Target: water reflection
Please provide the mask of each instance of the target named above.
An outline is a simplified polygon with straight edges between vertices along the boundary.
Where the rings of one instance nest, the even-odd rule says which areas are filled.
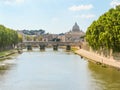
[[[120,72],[116,70],[109,68],[104,68],[98,65],[91,63],[88,62],[79,56],[70,52],[65,52],[64,49],[58,49],[58,51],[53,51],[53,49],[47,49],[43,52],[42,53],[39,49],[35,49],[32,51],[27,51],[19,55],[14,59],[11,60],[14,62],[9,62],[10,66],[8,69],[4,70],[0,70],[0,90],[119,90],[120,86],[119,87],[120,79]]]
[[[117,69],[109,68],[104,68],[100,65],[97,65],[93,63],[89,62],[88,65],[90,72],[91,70],[91,75],[93,79],[92,79],[94,83],[93,82],[94,87],[96,85],[102,88],[102,90],[120,90],[120,71],[115,70]]]

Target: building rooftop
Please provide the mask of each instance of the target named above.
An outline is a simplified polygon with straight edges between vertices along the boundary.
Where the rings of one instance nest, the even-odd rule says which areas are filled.
[[[75,24],[72,29],[73,32],[80,32],[80,29],[76,21]]]

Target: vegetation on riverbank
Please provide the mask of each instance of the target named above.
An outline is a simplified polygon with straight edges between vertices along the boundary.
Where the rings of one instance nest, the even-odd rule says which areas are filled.
[[[113,50],[113,52],[120,52],[120,5],[118,6],[115,7],[117,8],[113,8],[109,10],[109,11],[105,13],[101,16],[100,16],[98,20],[93,22],[88,28],[86,34],[86,40],[92,48],[92,49],[97,50]]]
[[[9,56],[17,52],[17,50],[15,50],[15,46],[19,43],[17,42],[22,42],[22,36],[17,33],[18,32],[14,30],[6,27],[2,25],[0,25],[0,60],[3,60],[9,58],[8,56]]]
[[[0,25],[0,51],[8,50],[13,49],[18,42],[19,38],[18,40],[18,35],[17,31],[14,30],[6,27],[2,25]]]
[[[16,53],[18,51],[14,49],[15,50],[9,50],[0,52],[0,60],[4,60],[9,58],[9,56]]]
[[[78,47],[71,47],[71,51],[75,53],[78,49],[79,51]]]

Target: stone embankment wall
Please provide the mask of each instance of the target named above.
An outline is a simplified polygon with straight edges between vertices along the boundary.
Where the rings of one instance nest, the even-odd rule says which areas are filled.
[[[83,49],[80,49],[74,52],[84,57],[88,58],[88,60],[101,63],[102,64],[108,65],[113,67],[118,68],[120,69],[120,61],[115,60],[110,58],[109,59],[105,57],[99,55],[95,53],[90,52]]]
[[[116,54],[114,51],[114,54],[112,50],[110,50],[102,49],[98,51],[93,50],[88,44],[89,43],[84,42],[82,45],[82,49],[83,49],[92,53],[94,53],[100,56],[104,57],[108,59],[112,59],[115,60],[120,61],[120,53],[116,52]]]
[[[81,46],[81,49],[75,51],[75,53],[76,53],[84,57],[88,58],[88,60],[101,63],[101,64],[108,65],[113,67],[118,68],[120,69],[120,60],[119,56],[120,58],[120,53],[113,53],[112,55],[112,51],[103,51],[105,52],[96,51],[92,50],[86,43],[82,43],[84,44]],[[103,53],[108,53],[106,55]]]

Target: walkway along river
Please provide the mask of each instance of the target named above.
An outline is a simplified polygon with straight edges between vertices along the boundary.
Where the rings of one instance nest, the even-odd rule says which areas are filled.
[[[54,51],[51,49],[46,49],[46,51],[44,52],[40,52],[40,51],[36,49],[31,52],[25,52],[8,61],[10,61],[12,62],[6,70],[0,70],[0,90],[119,90],[120,88],[120,71],[115,70],[117,69],[109,68],[104,68],[99,65],[94,64],[83,59],[79,56],[70,52],[66,52],[62,49],[57,50],[59,51]]]

